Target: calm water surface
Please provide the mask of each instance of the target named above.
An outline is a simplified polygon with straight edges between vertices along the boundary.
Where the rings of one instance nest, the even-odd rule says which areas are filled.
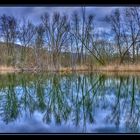
[[[69,74],[65,75],[55,74],[30,74],[22,73],[20,74],[1,74],[0,77],[0,133],[68,133],[121,133],[140,132],[140,76],[131,75],[119,76],[109,76],[101,74],[93,74],[89,73],[83,74]]]

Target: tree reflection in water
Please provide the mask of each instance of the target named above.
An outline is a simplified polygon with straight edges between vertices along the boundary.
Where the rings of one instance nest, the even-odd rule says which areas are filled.
[[[43,73],[37,74],[32,74],[20,73],[18,74],[10,74],[0,75],[0,118],[7,124],[16,120],[23,117],[23,114],[28,114],[29,112],[31,118],[35,111],[41,112],[42,116],[42,122],[49,125],[53,122],[57,125],[62,126],[67,124],[71,126],[83,128],[81,132],[111,132],[110,127],[116,132],[139,132],[140,110],[140,77],[136,76],[109,76],[105,75],[88,73],[84,74],[78,74],[74,73],[70,74],[47,74]]]

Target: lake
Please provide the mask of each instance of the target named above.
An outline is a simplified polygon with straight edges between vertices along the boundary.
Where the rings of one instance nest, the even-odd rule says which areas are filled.
[[[140,132],[140,76],[134,74],[124,75],[113,74],[85,73],[77,73],[65,74],[49,73],[51,74],[43,73],[34,74],[32,73],[16,73],[11,74],[1,74],[0,77],[0,133],[132,133],[130,132],[136,133]]]

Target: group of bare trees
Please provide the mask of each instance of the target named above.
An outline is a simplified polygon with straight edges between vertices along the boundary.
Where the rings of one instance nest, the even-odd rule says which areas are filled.
[[[50,55],[50,59],[51,65],[52,63],[55,68],[55,69],[59,69],[61,61],[60,56],[61,52],[65,49],[63,48],[68,46],[68,41],[69,37],[68,37],[70,26],[69,24],[67,15],[62,15],[61,17],[60,13],[54,13],[51,19],[50,18],[48,14],[49,13],[45,13],[45,14],[41,16],[41,18],[45,31],[46,37],[45,35],[45,40],[46,44],[49,49]]]
[[[118,9],[117,9],[107,17],[106,16],[106,21],[111,25],[113,33],[114,38],[114,42],[118,52],[119,57],[120,61],[119,59],[120,64],[124,62],[126,57],[127,58],[131,59],[131,62],[134,63],[136,62],[136,58],[138,61],[139,55],[139,50],[140,32],[140,9],[135,7],[136,8],[126,8],[122,10]]]
[[[0,18],[0,35],[1,43],[0,47],[2,55],[1,54],[0,63],[2,65],[9,65],[21,67],[36,67],[42,69],[46,68],[47,69],[51,68],[59,70],[60,68],[65,66],[70,67],[74,69],[78,65],[88,65],[92,66],[97,64],[104,65],[108,64],[111,62],[120,64],[125,63],[137,63],[139,59],[140,23],[140,9],[136,7],[128,8],[120,8],[113,10],[110,14],[106,16],[103,20],[108,26],[107,28],[112,29],[108,33],[105,26],[103,31],[99,33],[98,29],[95,23],[95,17],[94,13],[87,13],[85,6],[78,11],[74,11],[71,15],[63,14],[58,13],[60,12],[54,12],[53,14],[45,13],[40,17],[41,21],[39,25],[35,25],[29,20],[24,18],[20,20],[13,16],[1,15]]]
[[[14,64],[15,62],[15,45],[17,34],[17,21],[14,17],[3,15],[0,18],[0,26],[1,36],[6,45],[7,49],[5,50],[7,50],[6,54],[7,56],[7,60],[6,60],[8,64],[10,63]],[[13,56],[12,58],[10,57]]]

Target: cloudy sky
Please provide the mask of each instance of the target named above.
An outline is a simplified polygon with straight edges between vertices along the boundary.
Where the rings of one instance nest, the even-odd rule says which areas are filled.
[[[81,9],[81,7],[0,7],[0,16],[1,14],[12,15],[20,19],[21,18],[23,17],[28,18],[33,21],[34,24],[36,24],[40,23],[40,15],[41,15],[45,12],[49,12],[50,14],[54,12],[55,11],[59,11],[61,13],[65,13],[70,14],[74,11],[80,11]],[[86,13],[93,13],[95,16],[96,26],[101,27],[99,28],[104,28],[106,26],[101,19],[111,12],[113,10],[118,7],[86,7]],[[122,8],[124,7],[120,7],[118,8]]]

